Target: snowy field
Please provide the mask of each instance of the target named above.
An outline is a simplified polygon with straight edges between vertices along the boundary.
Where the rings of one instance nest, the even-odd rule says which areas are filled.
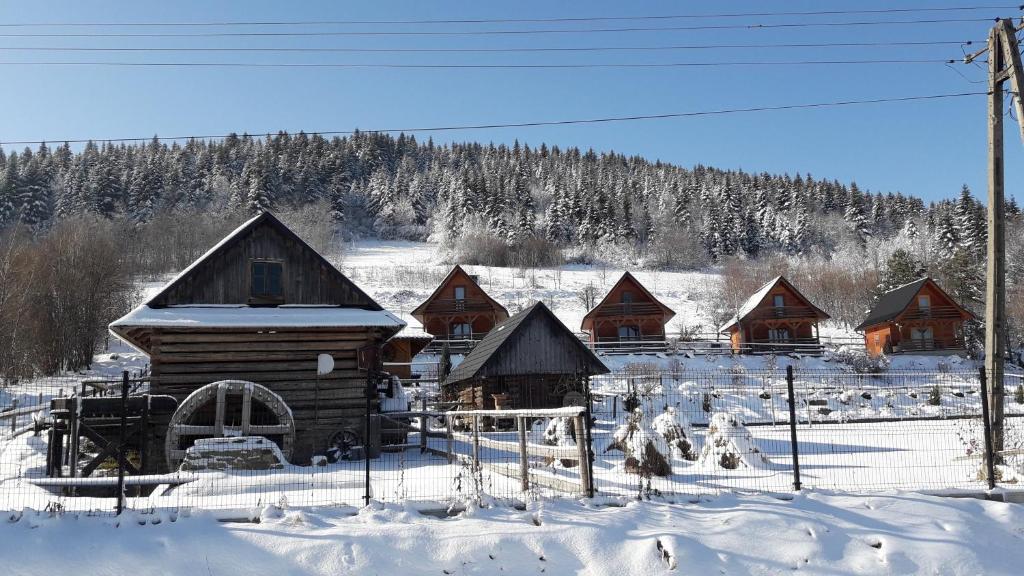
[[[683,574],[752,574],[885,575],[890,574],[1017,575],[1023,561],[1024,509],[1017,504],[895,493],[866,497],[814,492],[783,501],[765,496],[729,495],[678,504],[603,499],[595,502],[541,501],[521,511],[510,507],[472,508],[445,519],[423,514],[412,507],[374,504],[363,509],[323,508],[312,512],[270,507],[252,512],[258,523],[220,523],[212,513],[197,513],[189,516],[129,514],[119,519],[23,512],[0,524],[0,556],[11,576],[70,573],[96,575],[222,575],[227,574],[276,575],[399,574],[417,575],[536,574],[624,575]]]

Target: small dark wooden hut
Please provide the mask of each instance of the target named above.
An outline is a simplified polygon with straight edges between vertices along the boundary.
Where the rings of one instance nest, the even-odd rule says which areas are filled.
[[[462,408],[495,409],[552,408],[578,402],[590,376],[610,372],[599,358],[540,301],[496,326],[451,373],[444,384],[447,397],[457,399]]]
[[[151,357],[151,393],[174,396],[180,403],[191,393],[213,382],[240,381],[258,383],[278,396],[254,394],[243,385],[213,394],[204,406],[192,405],[194,416],[176,414],[175,421],[197,426],[215,410],[219,429],[232,428],[245,432],[282,425],[271,412],[293,421],[288,441],[293,463],[308,464],[310,455],[324,451],[340,431],[361,436],[364,424],[368,372],[381,370],[381,346],[405,324],[378,304],[273,215],[265,212],[242,225],[172,280],[152,298],[109,326],[113,333]],[[226,402],[225,393],[263,401],[266,422],[259,422],[260,412],[252,405],[217,406]],[[318,376],[318,355],[329,354],[334,360],[333,372]],[[182,445],[167,447],[167,453],[183,449],[206,433],[182,439]],[[153,443],[164,451],[159,438]]]

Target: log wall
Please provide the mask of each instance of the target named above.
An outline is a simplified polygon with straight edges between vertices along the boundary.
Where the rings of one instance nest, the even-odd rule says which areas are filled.
[[[260,384],[279,394],[292,411],[296,426],[296,437],[292,461],[297,464],[309,464],[311,455],[325,450],[329,437],[335,432],[351,426],[362,436],[365,416],[367,372],[359,369],[357,356],[360,348],[381,343],[382,335],[373,330],[363,328],[343,329],[306,329],[217,330],[160,329],[154,332],[151,351],[152,373],[151,393],[173,396],[181,401],[200,386],[222,380],[245,380]],[[331,354],[336,361],[333,373],[316,378],[317,356],[322,353]],[[373,394],[372,405],[376,411],[377,397]]]

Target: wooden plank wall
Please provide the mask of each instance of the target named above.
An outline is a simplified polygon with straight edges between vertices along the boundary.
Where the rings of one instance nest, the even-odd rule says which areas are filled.
[[[357,351],[363,347],[381,341],[381,335],[365,328],[334,329],[229,330],[222,329],[190,330],[161,329],[153,334],[152,358],[152,393],[171,395],[181,401],[199,387],[216,381],[233,379],[251,381],[265,386],[279,395],[292,410],[296,425],[296,439],[292,459],[296,464],[308,464],[311,455],[324,449],[330,435],[344,427],[355,427],[362,435],[365,410],[366,372],[357,368]],[[316,379],[317,357],[321,353],[331,354],[335,360],[335,370],[330,374]],[[374,395],[372,407],[375,411],[377,399]]]

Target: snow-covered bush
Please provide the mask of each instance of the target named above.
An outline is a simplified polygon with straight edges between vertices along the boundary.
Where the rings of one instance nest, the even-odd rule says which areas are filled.
[[[663,413],[654,418],[651,426],[657,434],[661,436],[669,448],[672,456],[691,461],[696,459],[696,451],[693,442],[693,435],[691,426],[685,416],[678,414],[674,407],[667,407]]]
[[[554,446],[576,446],[576,440],[571,418],[562,417],[560,418],[551,418],[548,423],[543,433],[544,444]],[[578,460],[563,458],[559,462],[565,467],[574,467],[578,465]],[[550,457],[546,463],[550,464],[555,460]]]
[[[616,429],[613,435],[613,442],[605,451],[615,448],[625,452],[625,472],[638,474],[645,477],[656,476],[667,476],[672,473],[670,464],[665,455],[670,452],[669,446],[661,435],[652,433],[644,424],[644,412],[638,407],[630,416],[627,422]]]
[[[716,413],[710,419],[707,436],[699,460],[701,464],[725,469],[752,468],[762,467],[769,463],[767,459],[756,445],[752,436],[740,418],[734,414]]]
[[[890,360],[884,355],[876,357],[869,356],[864,350],[844,346],[832,354],[832,359],[840,363],[847,364],[857,373],[873,374],[885,372],[889,368]]]

